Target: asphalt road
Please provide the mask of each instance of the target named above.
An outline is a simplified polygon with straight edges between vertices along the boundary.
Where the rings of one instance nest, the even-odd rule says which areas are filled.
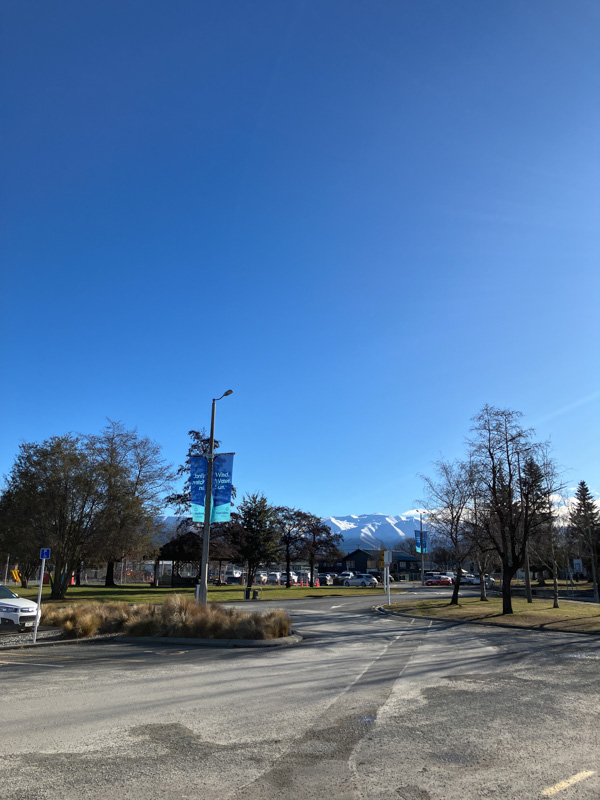
[[[284,798],[439,800],[558,797],[597,800],[600,796],[599,743],[600,639],[578,635],[534,632],[373,615],[374,596],[279,602],[292,610],[295,628],[306,637],[301,646],[255,650],[214,650],[183,647],[91,643],[0,651],[1,710],[0,797],[18,800],[133,798],[195,799],[213,796],[228,800]]]

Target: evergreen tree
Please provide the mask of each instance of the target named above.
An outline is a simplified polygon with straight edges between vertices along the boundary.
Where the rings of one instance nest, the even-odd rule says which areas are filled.
[[[262,494],[246,494],[237,511],[233,513],[230,523],[225,523],[232,554],[235,559],[247,565],[248,572],[247,579],[247,586],[251,588],[257,569],[261,564],[268,566],[278,559],[280,555],[280,533],[277,509],[269,504],[266,497]]]
[[[575,496],[575,500],[569,516],[569,533],[578,539],[584,552],[586,552],[591,563],[592,576],[594,587],[594,599],[596,603],[600,602],[599,569],[598,557],[600,550],[600,511],[585,481],[581,480],[578,485]]]

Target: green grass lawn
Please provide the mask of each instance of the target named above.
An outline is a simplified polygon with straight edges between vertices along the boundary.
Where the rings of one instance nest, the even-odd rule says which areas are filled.
[[[593,591],[593,583],[590,581],[582,581],[571,584],[569,581],[558,579],[558,589],[561,591],[569,591],[574,590],[575,594],[581,591]],[[532,590],[537,590],[547,592],[553,592],[553,583],[551,579],[548,579],[544,585],[540,586],[537,581],[532,581],[531,586]],[[516,588],[525,589],[525,582],[521,580],[518,581],[514,580],[510,584]],[[496,584],[496,588],[501,588],[501,585],[497,580]]]
[[[395,603],[390,605],[390,609],[407,615],[431,617],[443,620],[452,620],[476,623],[499,624],[531,629],[594,633],[600,633],[600,606],[592,603],[564,600],[559,600],[560,608],[554,610],[552,599],[534,598],[533,603],[529,605],[524,597],[512,597],[513,615],[502,615],[502,598],[494,596],[483,602],[476,598],[462,598],[457,606],[450,606],[447,599],[436,599]]]
[[[55,603],[108,602],[150,603],[161,604],[167,596],[175,594],[194,595],[194,588],[153,588],[148,585],[133,584],[110,588],[95,586],[69,587],[65,601],[50,601],[50,586],[43,587],[42,603]],[[292,587],[265,586],[257,588],[261,600],[299,599],[309,597],[341,597],[362,595],[366,594],[384,596],[383,588],[371,589],[355,587],[322,587],[318,588]],[[215,586],[209,585],[208,600],[214,602],[240,601],[244,599],[244,587],[236,586]],[[14,586],[10,588],[21,597],[37,601],[38,586],[24,589]]]

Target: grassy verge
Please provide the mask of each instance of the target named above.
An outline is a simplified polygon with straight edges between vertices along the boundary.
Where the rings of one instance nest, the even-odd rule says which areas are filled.
[[[50,587],[43,587],[42,603],[63,605],[94,602],[99,603],[110,603],[117,602],[162,604],[169,596],[178,595],[193,597],[194,592],[193,588],[154,588],[145,585],[136,584],[109,588],[97,586],[70,587],[65,600],[55,601],[50,600]],[[261,588],[257,587],[260,599],[267,600],[297,599],[309,597],[344,597],[368,594],[383,595],[383,589],[367,589],[351,587],[326,587],[314,588],[266,586]],[[242,601],[244,597],[244,587],[237,586],[209,587],[208,598],[210,602]],[[15,586],[10,588],[21,597],[37,601],[38,588],[21,589]]]
[[[572,584],[565,580],[558,580],[558,587],[559,591],[572,591],[576,594],[579,592],[586,592],[593,591],[593,583],[589,581],[582,581]],[[553,592],[553,584],[551,580],[547,580],[545,584],[541,586],[534,580],[531,585],[533,591]],[[522,580],[514,580],[510,583],[514,588],[518,588],[522,590],[525,588],[525,582]],[[497,581],[496,586],[500,588],[500,582]]]
[[[531,629],[594,633],[600,633],[600,606],[591,603],[561,600],[559,609],[553,609],[551,599],[534,599],[533,604],[528,604],[525,598],[513,597],[512,602],[514,614],[510,615],[502,615],[502,599],[498,597],[490,597],[488,602],[482,602],[477,598],[462,598],[457,606],[450,606],[447,599],[433,599],[414,602],[410,601],[391,604],[389,608],[404,614],[437,618],[441,620],[453,620],[477,623],[499,624]]]
[[[216,639],[274,639],[286,636],[290,633],[291,620],[283,610],[272,609],[262,613],[248,613],[235,607],[223,607],[218,605],[198,606],[193,598],[180,595],[171,595],[162,605],[119,603],[88,603],[61,607],[49,605],[44,607],[41,620],[42,624],[61,628],[66,638],[86,638],[97,634],[122,633],[131,636],[147,636]]]

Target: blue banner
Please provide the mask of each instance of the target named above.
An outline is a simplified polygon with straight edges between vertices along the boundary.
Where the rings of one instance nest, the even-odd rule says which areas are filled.
[[[231,512],[232,479],[233,457],[233,453],[217,455],[214,460],[213,467],[212,493],[213,497],[211,518],[211,522],[225,522],[230,520]]]
[[[231,508],[233,453],[216,455],[213,462],[211,522],[225,522],[230,520]],[[208,463],[206,456],[191,456],[190,461],[190,480],[192,521],[204,523],[205,513],[207,472]]]
[[[207,459],[203,456],[192,456],[190,459],[190,478],[192,518],[194,522],[204,522],[206,494],[207,466]]]
[[[418,553],[424,553],[424,554],[428,552],[427,547],[427,535],[426,531],[422,531],[422,536],[420,530],[414,530],[415,535],[416,551]],[[422,537],[422,542],[420,541]]]

